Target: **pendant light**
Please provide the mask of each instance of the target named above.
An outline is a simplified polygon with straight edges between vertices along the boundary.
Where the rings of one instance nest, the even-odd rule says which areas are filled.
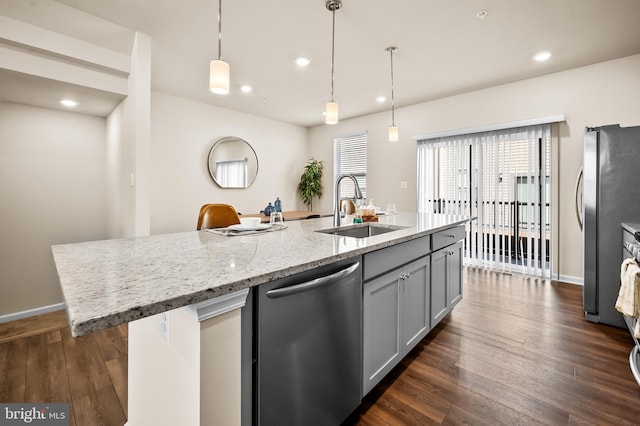
[[[391,72],[391,103],[392,119],[392,123],[389,129],[389,142],[395,142],[399,140],[399,135],[398,126],[395,125],[395,110],[394,87],[393,60],[393,54],[399,49],[396,47],[387,47],[386,51],[390,52]]]
[[[332,39],[331,62],[331,101],[326,103],[325,118],[325,124],[334,124],[338,123],[338,103],[334,101],[334,66],[335,34],[335,11],[339,9],[342,5],[342,0],[326,0],[326,8],[333,13]]]
[[[218,59],[210,61],[210,89],[213,93],[225,95],[229,93],[229,77],[230,73],[229,68],[229,64],[221,59],[221,42],[222,34],[221,30],[222,26],[222,0],[219,0],[218,19]]]

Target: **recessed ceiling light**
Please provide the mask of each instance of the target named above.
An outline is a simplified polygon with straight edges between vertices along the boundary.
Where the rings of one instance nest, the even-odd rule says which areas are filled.
[[[485,10],[481,11],[479,11],[476,16],[480,19],[484,19],[488,14],[489,13]]]
[[[60,101],[61,104],[67,107],[74,107],[78,105],[78,102],[75,101],[70,99],[64,99]]]
[[[251,86],[247,85],[242,85],[240,88],[242,92],[246,93],[250,93],[253,89]]]
[[[534,60],[539,61],[537,62],[542,62],[547,60],[551,57],[551,53],[549,52],[545,51],[539,53],[534,56]]]
[[[378,103],[382,103],[386,101],[386,97],[382,96],[378,96],[377,98],[376,96],[376,100]]]
[[[295,59],[295,63],[299,66],[301,67],[305,67],[309,65],[311,61],[308,58],[304,57],[299,57]]]

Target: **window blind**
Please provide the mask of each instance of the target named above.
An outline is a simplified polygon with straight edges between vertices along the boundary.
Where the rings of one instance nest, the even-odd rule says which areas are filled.
[[[366,197],[366,193],[367,181],[366,177],[367,161],[367,133],[344,137],[334,138],[334,182],[337,177],[343,174],[351,174],[355,176],[364,197]],[[339,198],[355,198],[355,187],[353,183],[349,178],[341,181]]]
[[[551,192],[551,124],[522,127],[436,138],[418,141],[418,209],[422,212],[472,215],[478,219],[468,225],[465,243],[465,263],[550,278]]]

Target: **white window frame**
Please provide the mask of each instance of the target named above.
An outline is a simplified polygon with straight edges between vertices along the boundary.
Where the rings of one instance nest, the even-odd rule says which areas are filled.
[[[342,174],[348,173],[355,176],[364,197],[366,197],[367,183],[367,132],[360,132],[334,138],[334,176],[333,183]],[[339,188],[340,192],[338,199],[354,199],[354,186],[351,180],[343,180]],[[343,144],[349,144],[345,149],[349,148],[352,153],[355,149],[355,155],[350,158],[344,155]]]

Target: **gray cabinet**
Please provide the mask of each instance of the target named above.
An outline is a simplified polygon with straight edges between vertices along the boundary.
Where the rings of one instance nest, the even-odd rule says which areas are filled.
[[[410,264],[403,268],[400,285],[401,301],[401,313],[402,317],[401,326],[401,341],[404,348],[401,352],[402,356],[408,352],[429,332],[430,318],[429,310],[430,308],[429,297],[430,299],[429,284],[430,275],[429,272],[429,256],[426,256],[421,259]]]
[[[430,284],[431,296],[431,304],[430,308],[431,316],[430,329],[436,326],[448,313],[447,276],[447,264],[448,250],[442,249],[431,254],[431,280]]]
[[[462,284],[462,270],[463,248],[463,241],[460,241],[444,250],[448,250],[447,265],[448,278],[447,282],[449,309],[450,310],[462,300],[463,287]]]
[[[456,226],[420,238],[369,253],[364,254],[363,286],[363,397],[387,374],[392,370],[413,347],[425,337],[428,333],[462,298],[462,258],[464,226]]]
[[[419,259],[370,281],[364,283],[363,290],[363,395],[367,394],[428,332],[430,319],[429,310],[429,255]]]
[[[441,249],[431,254],[431,321],[430,328],[434,328],[451,310],[458,303],[462,300],[462,259],[463,241],[457,241],[456,243]]]
[[[399,288],[400,284],[399,273],[385,275],[369,282],[364,283],[363,288],[363,395],[367,394],[400,360],[400,293]]]

